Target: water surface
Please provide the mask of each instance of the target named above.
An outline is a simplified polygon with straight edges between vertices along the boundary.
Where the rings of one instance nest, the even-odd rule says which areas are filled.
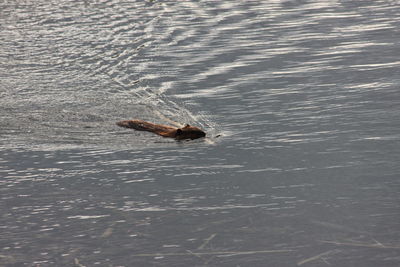
[[[0,265],[9,266],[348,266],[399,266],[400,150],[399,118],[400,94],[399,47],[400,9],[395,1],[116,1],[3,1],[0,5],[0,192]],[[178,142],[147,133],[118,128],[114,122],[129,118],[138,118],[161,123],[189,123],[204,128],[209,135],[205,140]]]

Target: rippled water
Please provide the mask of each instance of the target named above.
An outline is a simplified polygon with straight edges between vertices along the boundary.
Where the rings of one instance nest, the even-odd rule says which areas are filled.
[[[399,131],[400,81],[400,7],[396,1],[53,1],[7,1],[0,2],[0,208],[0,266],[375,266],[400,266],[400,193],[400,135]],[[117,128],[115,121],[136,118],[163,123],[189,123],[204,128],[209,135],[205,140],[177,142],[147,133]]]

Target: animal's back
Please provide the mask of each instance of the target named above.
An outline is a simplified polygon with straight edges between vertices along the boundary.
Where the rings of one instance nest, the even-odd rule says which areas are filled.
[[[148,122],[141,120],[126,120],[118,122],[117,121],[117,125],[121,127],[130,128],[141,131],[147,131],[155,133],[164,137],[168,137],[175,138],[179,140],[186,139],[195,139],[205,137],[205,132],[198,128],[193,126],[187,125],[185,127],[181,128],[174,127],[160,124],[156,124]]]
[[[135,130],[152,132],[165,137],[175,137],[176,129],[175,127],[167,126],[168,125],[156,124],[152,123],[141,120],[126,120],[118,122],[117,121],[117,125],[122,127],[135,129]]]
[[[126,120],[118,122],[117,121],[117,125],[123,127],[128,128],[132,128],[136,130],[143,131],[166,131],[175,129],[174,127],[166,126],[167,125],[156,124],[148,122],[141,120]]]

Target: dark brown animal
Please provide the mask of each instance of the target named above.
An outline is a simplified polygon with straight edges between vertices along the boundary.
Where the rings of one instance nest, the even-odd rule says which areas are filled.
[[[121,127],[130,128],[141,131],[147,131],[155,133],[161,136],[166,137],[174,138],[178,140],[191,139],[196,139],[201,138],[206,136],[206,133],[198,127],[191,126],[187,124],[187,125],[181,128],[174,127],[166,125],[152,123],[141,120],[126,120],[115,123]]]

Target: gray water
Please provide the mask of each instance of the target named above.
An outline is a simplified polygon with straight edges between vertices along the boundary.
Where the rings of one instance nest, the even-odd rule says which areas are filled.
[[[358,266],[400,266],[400,119],[400,7],[398,1],[277,1],[81,1],[3,0],[0,7],[0,266]],[[204,128],[208,135],[207,139],[184,142],[178,142],[147,133],[116,127],[115,121],[134,118],[169,124],[173,122],[187,123]]]

